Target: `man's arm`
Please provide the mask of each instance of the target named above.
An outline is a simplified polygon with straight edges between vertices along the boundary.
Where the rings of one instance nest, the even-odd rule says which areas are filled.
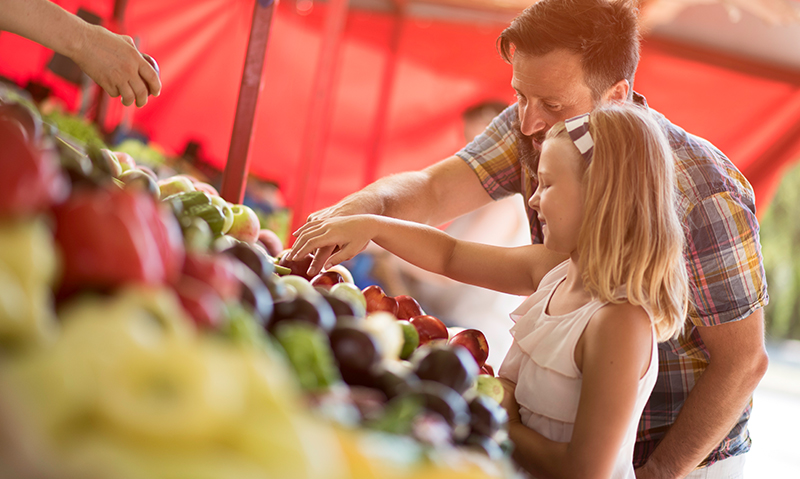
[[[102,27],[89,24],[48,0],[0,0],[0,30],[18,34],[70,58],[112,97],[121,96],[125,106],[135,103],[140,107],[146,105],[148,94],[159,95],[161,88],[161,83],[156,71],[137,50],[131,38],[115,34]]]
[[[698,328],[701,337],[709,352],[710,360],[708,367],[692,389],[676,420],[643,467],[635,471],[637,479],[664,478],[682,478],[692,471],[724,438],[735,425],[757,385],[766,372],[768,359],[764,344],[764,327],[763,310],[759,309],[744,319],[716,326]]]
[[[460,158],[452,156],[420,171],[402,173],[383,178],[350,195],[335,205],[310,215],[309,220],[319,220],[339,216],[347,216],[357,214],[376,214],[436,226],[490,203],[492,199],[482,186],[475,172]],[[317,250],[310,270],[314,275],[320,270],[332,253],[332,247]]]

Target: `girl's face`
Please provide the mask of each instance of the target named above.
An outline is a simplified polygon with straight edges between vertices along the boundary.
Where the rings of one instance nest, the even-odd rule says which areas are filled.
[[[571,254],[577,249],[577,242],[583,216],[584,192],[581,183],[582,168],[581,162],[585,161],[569,138],[559,137],[544,141],[538,168],[538,186],[528,205],[536,211],[541,224],[544,238],[544,245],[549,249],[560,253]]]

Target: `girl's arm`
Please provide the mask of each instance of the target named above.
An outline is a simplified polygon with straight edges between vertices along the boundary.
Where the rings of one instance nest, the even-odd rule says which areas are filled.
[[[532,245],[515,248],[503,248],[458,240],[435,228],[421,224],[378,215],[355,215],[308,222],[295,233],[298,238],[290,254],[290,259],[301,257],[320,248],[336,245],[340,249],[327,260],[326,268],[351,258],[363,250],[370,240],[399,257],[425,270],[444,275],[454,280],[512,294],[524,295],[534,292],[542,276],[565,258],[550,252],[540,245]]]
[[[569,444],[551,441],[517,421],[509,423],[509,435],[515,445],[513,457],[524,468],[537,477],[558,478],[608,478],[611,474],[628,428],[639,419],[633,417],[639,381],[649,366],[652,343],[649,318],[641,308],[626,303],[604,307],[597,312],[587,326],[576,348],[576,361],[583,374],[580,400],[572,436]]]

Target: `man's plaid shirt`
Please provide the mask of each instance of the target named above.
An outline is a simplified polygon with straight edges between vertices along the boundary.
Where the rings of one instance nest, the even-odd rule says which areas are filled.
[[[690,284],[692,306],[684,331],[678,339],[659,344],[659,370],[658,381],[640,420],[634,462],[636,468],[644,462],[674,421],[693,386],[708,365],[709,355],[695,326],[712,326],[745,318],[768,303],[767,287],[760,249],[759,228],[755,213],[754,193],[749,183],[725,155],[707,141],[687,133],[656,112],[650,109],[664,129],[676,157],[676,180],[679,191],[678,208],[686,234],[687,248],[685,255]],[[517,115],[516,105],[512,105],[497,117],[484,133],[457,153],[476,173],[487,192],[496,200],[518,192],[529,199],[536,187],[535,181],[523,173],[516,152],[516,138],[511,126]],[[750,449],[750,439],[747,427],[752,405],[752,398],[735,427],[701,465],[709,465],[719,460],[746,452]],[[540,226],[533,211],[527,206],[533,244],[542,242]],[[644,98],[634,93],[636,102],[646,107]]]

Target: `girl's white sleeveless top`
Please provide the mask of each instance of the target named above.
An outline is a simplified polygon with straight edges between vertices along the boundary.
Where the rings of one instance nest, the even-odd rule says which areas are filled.
[[[516,323],[510,330],[514,341],[499,370],[499,375],[516,383],[515,397],[520,407],[520,414],[523,424],[553,441],[570,442],[577,412],[582,381],[582,375],[574,360],[574,353],[577,342],[593,314],[607,303],[594,300],[574,311],[564,315],[552,316],[545,311],[556,288],[566,277],[570,259],[550,271],[542,280],[536,293],[527,298],[510,316]],[[635,411],[616,462],[612,479],[635,479],[632,460],[638,421],[655,384],[658,370],[658,360],[655,333],[651,327],[652,344],[650,364],[645,374],[639,381]]]

